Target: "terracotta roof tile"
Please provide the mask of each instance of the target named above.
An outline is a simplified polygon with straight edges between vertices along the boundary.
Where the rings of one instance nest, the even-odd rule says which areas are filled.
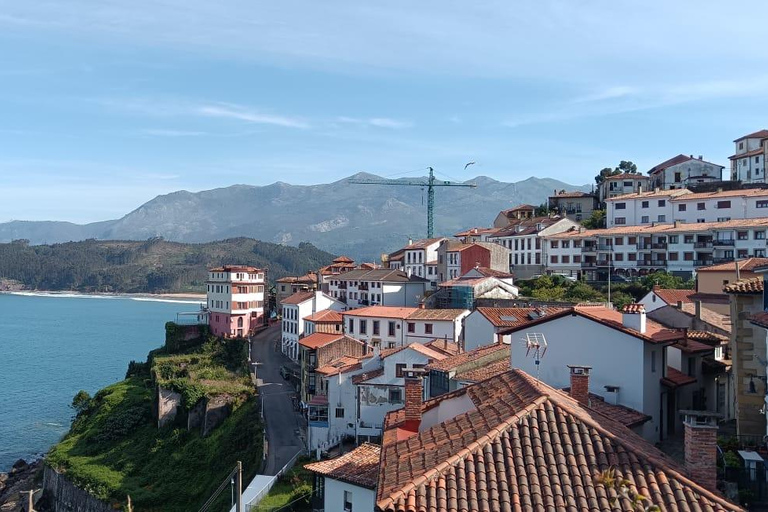
[[[343,320],[341,313],[333,310],[327,309],[315,313],[304,318],[304,320],[313,322],[318,323],[341,323]]]
[[[501,228],[490,227],[492,228],[474,227],[476,228],[471,228],[458,233],[454,234],[454,237],[464,237],[473,235],[488,234],[497,232]]]
[[[717,337],[711,336],[707,336],[712,333],[706,333],[702,331],[689,331],[686,339],[675,342],[672,346],[687,354],[692,354],[715,351],[713,343],[719,344],[722,340],[722,336]],[[710,343],[703,343],[702,340],[710,341]]]
[[[502,359],[474,368],[459,372],[454,377],[455,380],[459,380],[463,382],[479,382],[484,380],[504,373],[510,369],[510,361],[508,357],[503,357]]]
[[[479,347],[470,351],[446,358],[440,361],[430,364],[427,368],[431,370],[449,371],[471,362],[491,356],[491,360],[493,360],[493,355],[498,353],[499,356],[508,359],[510,348],[508,345],[500,344],[493,344]]]
[[[741,158],[748,158],[752,156],[758,155],[762,155],[765,149],[761,148],[745,152],[740,154],[736,154],[729,156],[729,160],[737,160]]]
[[[675,388],[695,383],[697,382],[696,378],[686,375],[673,367],[667,366],[667,376],[660,379],[661,383],[671,388]]]
[[[333,260],[333,263],[354,263],[354,260],[346,256],[342,256],[344,255],[338,257]]]
[[[426,282],[425,279],[414,276],[409,276],[403,271],[399,269],[376,269],[372,270],[362,269],[350,270],[339,275],[339,279],[349,281],[404,282],[415,281]]]
[[[632,428],[643,424],[651,419],[651,416],[645,414],[632,408],[617,404],[616,405],[606,402],[604,398],[593,393],[589,393],[590,401],[589,407],[594,410],[606,416],[615,420],[628,428]]]
[[[566,198],[574,198],[591,197],[592,194],[585,192],[577,191],[573,191],[567,192],[563,191],[561,192],[557,192],[555,195],[549,196],[551,199]]]
[[[707,199],[714,199],[734,197],[759,197],[768,196],[768,190],[762,189],[738,189],[734,190],[728,190],[711,192],[693,193],[684,195],[671,199],[672,202],[689,201],[699,201]]]
[[[752,323],[764,328],[768,329],[768,312],[763,312],[752,315],[748,318]]]
[[[562,311],[564,308],[550,307],[532,307],[510,308],[492,308],[480,307],[475,310],[486,318],[496,327],[514,327],[524,325],[536,319]]]
[[[722,231],[743,228],[763,227],[768,228],[768,217],[763,218],[741,219],[719,222],[695,223],[681,223],[677,224],[671,223],[641,226],[621,226],[604,229],[583,230],[573,229],[559,234],[548,235],[546,239],[576,239],[602,237],[608,237],[618,235],[635,235],[639,236],[651,234],[663,234],[692,233],[706,231]]]
[[[669,305],[676,305],[680,302],[687,303],[694,303],[692,296],[696,293],[695,290],[681,289],[667,289],[654,287],[652,291],[664,302]]]
[[[634,193],[630,193],[612,197],[604,199],[607,201],[622,201],[632,199],[663,197],[668,197],[672,198],[686,194],[692,193],[689,189],[680,189],[668,190],[662,189],[660,190],[653,190]]]
[[[307,464],[304,468],[327,477],[371,489],[375,488],[378,476],[381,447],[370,443],[364,443],[352,451],[334,459]]]
[[[503,214],[508,214],[513,212],[520,211],[535,210],[536,208],[535,206],[528,204],[521,204],[512,208],[505,210],[502,211]]]
[[[343,356],[329,362],[314,371],[327,377],[355,369],[361,367],[361,361],[364,357]]]
[[[764,292],[763,277],[756,277],[754,278],[744,279],[728,284],[723,287],[723,291],[726,293],[737,294],[759,294]]]
[[[442,352],[449,356],[456,355],[461,353],[461,348],[458,344],[443,338],[439,338],[424,343],[424,345],[435,350]]]
[[[514,277],[514,275],[508,272],[504,271],[495,270],[491,268],[487,267],[476,267],[472,270],[474,270],[482,275],[486,277],[495,277],[501,279],[506,279]]]
[[[370,306],[346,311],[341,314],[345,317],[350,316],[377,317],[380,318],[385,318],[406,319],[417,310],[417,308],[407,307],[379,306]]]
[[[634,179],[647,180],[650,178],[639,173],[623,173],[619,174],[605,177],[605,180],[613,180]]]
[[[287,305],[297,305],[302,303],[313,298],[316,292],[313,291],[299,291],[282,300],[280,304]]]
[[[376,488],[376,506],[383,512],[457,510],[473,511],[510,510],[608,510],[611,493],[595,484],[595,475],[613,466],[620,477],[634,482],[638,489],[663,510],[694,509],[742,510],[687,478],[680,466],[649,443],[617,421],[592,408],[584,407],[563,393],[535,380],[520,370],[510,371],[425,403],[423,409],[427,410],[448,399],[467,395],[476,408],[448,420],[428,426],[405,439],[396,441],[385,439],[381,452],[379,477]],[[384,429],[399,428],[390,418],[403,416],[397,411],[387,416]],[[631,505],[620,500],[616,509],[631,510]]]
[[[645,313],[645,305],[638,303],[632,303],[625,305],[622,309],[622,313],[636,314],[637,313]]]
[[[303,346],[309,349],[316,349],[340,339],[344,337],[344,334],[339,334],[317,333],[317,332],[304,337],[299,340],[299,345]]]
[[[470,312],[465,309],[422,309],[418,308],[408,316],[408,320],[423,320],[446,321],[450,321]]]
[[[768,258],[759,258],[754,257],[738,260],[735,262],[727,262],[706,267],[698,268],[696,272],[723,271],[735,271],[736,266],[735,263],[737,262],[740,271],[754,271],[755,268],[768,265]]]
[[[352,377],[353,384],[359,384],[377,377],[384,374],[384,367],[356,375]]]
[[[739,138],[734,140],[733,142],[737,142],[744,139],[751,138],[768,138],[768,130],[764,129],[762,129]]]
[[[689,330],[687,333],[688,340],[695,340],[699,341],[708,342],[711,347],[713,343],[714,344],[726,343],[730,340],[728,336],[712,332],[707,331]]]
[[[392,355],[407,349],[413,350],[427,357],[432,360],[437,361],[444,359],[449,356],[443,352],[420,343],[411,343],[411,344],[398,347],[381,350],[379,358],[384,359]]]

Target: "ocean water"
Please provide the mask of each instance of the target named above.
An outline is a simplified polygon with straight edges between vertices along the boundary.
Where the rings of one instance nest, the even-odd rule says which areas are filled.
[[[84,389],[92,395],[101,388],[122,379],[130,360],[144,360],[149,351],[164,344],[164,322],[175,320],[177,312],[197,311],[200,303],[140,298],[26,294],[0,294],[0,472],[7,471],[16,460],[45,453],[68,430],[73,413],[69,405],[77,390]]]

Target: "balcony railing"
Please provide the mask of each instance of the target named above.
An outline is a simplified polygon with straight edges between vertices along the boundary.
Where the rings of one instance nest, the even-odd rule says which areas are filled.
[[[659,249],[666,249],[667,247],[667,243],[665,242],[656,242],[652,244],[651,243],[651,248],[654,249],[658,250]]]
[[[585,261],[581,263],[581,268],[596,268],[597,264],[597,262],[595,261]]]
[[[709,249],[713,248],[713,244],[712,241],[705,241],[703,242],[695,242],[694,244],[694,248],[697,249]]]
[[[712,242],[714,246],[734,246],[736,240],[732,239],[716,239]]]
[[[341,289],[347,289],[347,282],[343,281],[339,283],[338,288]]]
[[[667,265],[667,261],[665,260],[642,260],[638,261],[638,266],[643,267],[666,267]]]
[[[599,244],[597,245],[598,251],[611,251],[613,250],[613,246],[609,244]]]
[[[596,252],[597,248],[594,244],[589,244],[591,245],[586,245],[582,246],[581,251],[583,253],[589,253]]]
[[[694,260],[694,266],[707,266],[715,264],[713,259],[700,259],[698,260]]]
[[[732,262],[734,261],[734,257],[721,257],[717,258],[713,258],[713,264],[717,264],[721,263]]]

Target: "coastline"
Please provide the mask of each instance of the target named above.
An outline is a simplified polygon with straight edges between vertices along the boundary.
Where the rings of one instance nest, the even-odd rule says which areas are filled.
[[[148,293],[128,293],[106,292],[87,292],[56,290],[40,290],[16,289],[14,290],[0,290],[0,294],[63,297],[88,297],[138,299],[164,301],[176,301],[193,303],[206,302],[207,298],[205,293],[187,293],[183,292],[173,293],[162,293],[158,294]]]

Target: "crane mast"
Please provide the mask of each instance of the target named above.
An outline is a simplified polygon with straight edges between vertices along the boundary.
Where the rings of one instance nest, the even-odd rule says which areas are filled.
[[[433,168],[429,167],[429,174],[426,182],[422,180],[416,180],[412,181],[408,180],[380,179],[352,179],[348,183],[366,185],[381,185],[404,186],[418,186],[427,188],[427,238],[433,238],[434,234],[434,217],[435,187],[462,187],[475,188],[478,186],[473,183],[456,183],[448,181],[436,180]]]

